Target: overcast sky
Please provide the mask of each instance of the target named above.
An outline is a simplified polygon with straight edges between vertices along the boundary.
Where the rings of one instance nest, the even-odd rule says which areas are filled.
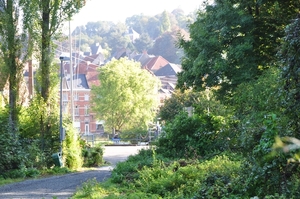
[[[75,27],[79,25],[84,25],[88,22],[102,21],[125,22],[125,18],[135,15],[143,14],[153,16],[162,12],[165,10],[170,12],[177,8],[180,8],[184,10],[185,14],[192,12],[201,6],[203,0],[149,0],[147,1],[139,0],[88,0],[87,1],[86,5],[81,9],[79,13],[74,16],[71,22],[71,26]]]

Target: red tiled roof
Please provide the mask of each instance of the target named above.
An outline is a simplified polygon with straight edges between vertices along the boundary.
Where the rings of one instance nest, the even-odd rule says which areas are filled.
[[[150,58],[150,59],[146,64],[141,67],[146,68],[152,71],[156,71],[166,65],[170,63],[169,62],[161,56],[156,56],[152,58]]]

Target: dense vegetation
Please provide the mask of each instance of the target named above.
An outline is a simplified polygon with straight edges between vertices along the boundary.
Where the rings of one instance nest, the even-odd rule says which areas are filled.
[[[299,138],[299,95],[300,38],[299,34],[300,18],[299,14],[300,2],[291,0],[254,1],[236,0],[215,0],[214,5],[207,5],[205,11],[198,12],[196,21],[189,26],[190,39],[180,38],[178,45],[185,53],[181,62],[183,71],[179,74],[178,89],[160,110],[159,115],[164,127],[159,139],[152,143],[154,148],[142,151],[136,156],[132,156],[125,162],[119,163],[112,173],[112,177],[104,183],[99,184],[94,180],[84,183],[73,198],[255,198],[297,198],[300,193],[299,153],[290,150],[300,148],[295,138]],[[48,103],[35,98],[24,113],[21,108],[17,128],[11,129],[9,119],[12,112],[8,109],[2,108],[1,116],[0,153],[0,173],[6,172],[3,178],[14,177],[35,176],[39,168],[48,167],[54,163],[49,161],[49,154],[58,150],[57,132],[53,130],[58,128],[56,111],[49,114],[49,103],[56,104],[56,99],[50,97]],[[67,166],[71,168],[83,164],[88,166],[101,164],[101,147],[91,150],[83,143],[67,137],[65,150]],[[109,33],[111,41],[119,41],[109,48],[129,47],[118,28]],[[146,38],[157,37],[156,28],[150,28],[153,32],[146,34],[145,26],[131,21],[135,18],[126,21]],[[165,31],[170,29],[166,13],[162,13],[163,23],[160,27]],[[81,154],[76,154],[73,148],[78,146],[83,149]],[[186,107],[192,107],[193,114],[189,115],[184,111]],[[147,24],[156,23],[155,19],[149,19]],[[110,39],[102,37],[103,45]],[[67,136],[74,138],[71,129]],[[47,129],[37,134],[38,129]],[[292,142],[291,148],[285,142]],[[42,132],[53,132],[50,134],[42,134]],[[64,121],[67,128],[69,121]]]
[[[299,196],[299,154],[291,149],[299,149],[299,125],[299,47],[300,42],[299,33],[300,18],[299,13],[299,1],[280,0],[268,1],[216,0],[214,4],[206,6],[205,12],[199,12],[196,21],[190,25],[191,40],[180,39],[179,45],[184,51],[182,62],[183,72],[179,73],[178,91],[174,93],[172,98],[166,101],[159,114],[164,123],[164,129],[153,150],[141,151],[139,155],[132,157],[126,162],[119,164],[113,172],[110,180],[101,184],[87,182],[84,189],[80,189],[74,197],[108,198],[295,198]],[[183,108],[193,106],[193,115],[189,116]]]
[[[1,37],[0,70],[1,77],[0,84],[1,93],[0,98],[0,154],[2,158],[0,162],[0,179],[5,178],[28,177],[37,175],[54,166],[52,155],[57,153],[62,148],[64,166],[72,170],[85,166],[95,166],[103,164],[101,146],[91,147],[80,139],[67,114],[63,116],[63,127],[67,133],[61,147],[59,131],[59,107],[58,92],[59,78],[57,74],[59,66],[59,60],[55,59],[57,47],[57,41],[65,41],[61,30],[63,23],[75,14],[84,5],[86,1],[54,0],[48,0],[44,1],[38,0],[29,1],[19,0],[0,1],[0,7],[5,9],[0,9],[0,33]],[[73,31],[74,44],[81,44],[82,51],[88,46],[99,43],[107,54],[107,58],[120,48],[130,48],[139,52],[151,49],[155,38],[163,37],[164,34],[173,36],[167,36],[167,42],[172,49],[169,53],[170,57],[177,50],[174,45],[175,37],[178,29],[185,29],[192,15],[184,15],[182,10],[178,9],[170,13],[166,12],[153,16],[147,16],[141,15],[128,18],[126,24],[115,24],[111,22],[90,22],[84,27],[79,27]],[[28,97],[28,91],[22,76],[27,60],[34,60],[40,64],[35,74],[34,95]],[[152,117],[154,113],[152,109],[147,116],[141,119],[142,128],[132,129],[139,124],[132,125],[124,124],[133,131],[128,133],[139,132],[145,128],[145,121]],[[141,35],[134,45],[128,34],[129,26],[133,28]],[[65,42],[63,46],[68,47],[69,43]],[[165,52],[161,48],[159,53]],[[136,109],[131,112],[140,112]],[[18,14],[22,12],[22,17]]]

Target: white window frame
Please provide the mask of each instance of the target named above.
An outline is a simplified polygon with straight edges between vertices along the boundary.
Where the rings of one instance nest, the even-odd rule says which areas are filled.
[[[85,114],[86,116],[89,115],[89,106],[87,105],[85,105]]]
[[[87,101],[89,101],[89,95],[87,94],[84,95],[84,100]]]

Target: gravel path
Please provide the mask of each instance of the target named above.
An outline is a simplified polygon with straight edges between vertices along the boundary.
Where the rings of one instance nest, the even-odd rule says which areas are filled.
[[[71,197],[76,190],[76,188],[81,186],[82,183],[90,179],[95,179],[100,182],[110,177],[111,171],[117,163],[121,161],[125,161],[129,155],[135,154],[141,149],[147,147],[143,146],[111,146],[105,147],[104,156],[104,160],[105,160],[111,163],[111,166],[100,167],[90,171],[81,172],[69,174],[61,176],[55,176],[47,178],[39,179],[28,180],[21,182],[3,186],[0,187],[0,199],[51,199],[55,198],[60,199],[66,199]]]

